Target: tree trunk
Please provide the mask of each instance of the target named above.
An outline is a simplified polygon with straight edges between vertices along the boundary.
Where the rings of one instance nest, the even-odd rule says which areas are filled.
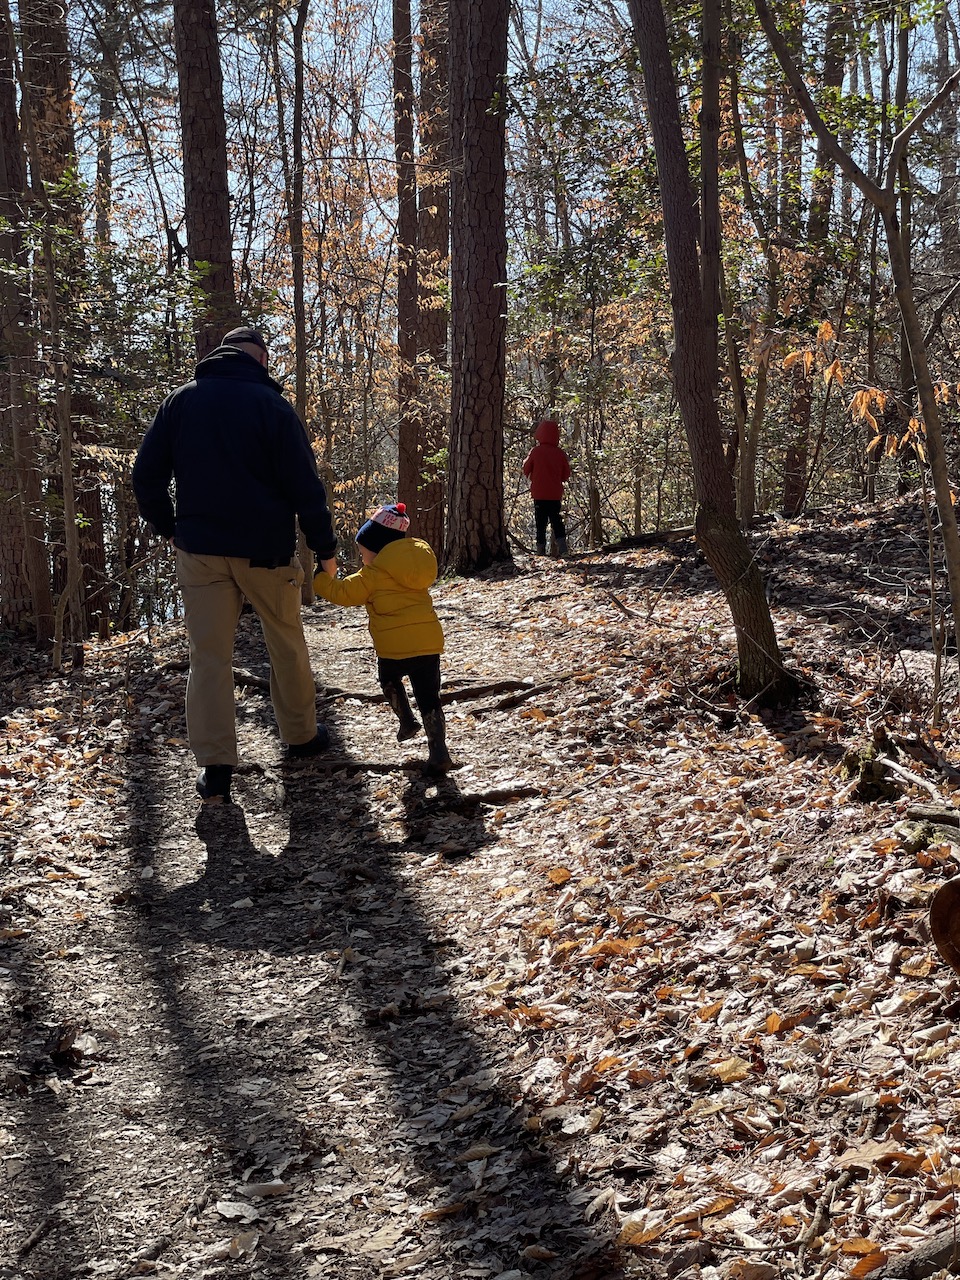
[[[939,119],[940,147],[940,173],[936,204],[936,211],[940,232],[943,257],[942,264],[945,275],[956,276],[960,271],[960,198],[958,194],[958,182],[960,178],[958,171],[958,112],[955,98],[951,97],[944,102]],[[938,7],[933,18],[937,43],[937,77],[941,82],[946,80],[956,59],[951,53],[949,45],[951,32],[948,27],[946,10]]]
[[[420,534],[418,504],[421,427],[417,388],[417,335],[418,301],[417,238],[418,225],[416,172],[414,162],[414,102],[412,40],[410,0],[393,0],[393,76],[394,134],[397,188],[397,349],[398,461],[397,496],[406,506],[413,534]]]
[[[452,279],[450,492],[447,527],[446,563],[454,572],[471,573],[510,559],[503,504],[503,422],[506,321],[506,273],[504,79],[506,71],[508,0],[460,0],[450,7],[451,218],[451,275]]]
[[[202,357],[219,344],[224,332],[238,322],[233,269],[225,119],[215,0],[174,0],[174,39],[178,73],[188,260],[197,274],[205,301],[196,332],[197,356]]]
[[[719,382],[719,358],[718,327],[721,308],[721,275],[719,182],[721,10],[719,0],[703,0],[701,24],[702,66],[702,104],[700,113],[701,183],[701,200],[700,237],[705,339],[708,345],[707,358],[709,368],[715,371]],[[715,385],[714,396],[719,391]]]
[[[34,191],[42,209],[41,255],[42,337],[60,441],[60,475],[50,483],[62,502],[63,561],[54,568],[61,594],[55,613],[54,653],[58,655],[62,640],[71,640],[82,656],[81,640],[91,631],[95,615],[108,610],[105,565],[104,526],[98,471],[83,461],[77,464],[73,441],[88,445],[97,444],[96,407],[86,389],[75,384],[74,352],[89,340],[79,305],[87,290],[82,206],[73,183],[78,165],[74,131],[74,104],[65,7],[60,0],[21,0],[19,7],[23,52],[21,110]],[[69,636],[63,629],[68,617],[71,629]]]
[[[420,0],[420,166],[418,224],[418,380],[422,412],[417,509],[420,532],[442,561],[444,557],[446,489],[449,431],[449,414],[447,386],[449,309],[448,302],[449,254],[449,35],[446,0]]]
[[[663,206],[663,218],[674,321],[675,350],[673,368],[677,396],[690,450],[697,503],[695,523],[697,540],[722,589],[732,615],[738,645],[739,687],[744,696],[774,699],[792,694],[794,683],[784,670],[758,566],[737,520],[732,479],[724,463],[720,418],[712,392],[716,372],[710,368],[697,250],[697,216],[686,154],[665,20],[660,0],[630,0],[629,7],[643,71]]]
[[[0,278],[0,626],[19,632],[32,631],[37,643],[47,644],[53,637],[53,604],[36,433],[35,404],[25,385],[25,374],[33,356],[28,323],[31,311],[26,282],[28,266],[19,229],[26,215],[26,166],[18,120],[13,34],[7,0],[0,5],[0,220],[6,229],[0,231],[0,258],[11,268],[22,268],[23,275],[4,272]]]

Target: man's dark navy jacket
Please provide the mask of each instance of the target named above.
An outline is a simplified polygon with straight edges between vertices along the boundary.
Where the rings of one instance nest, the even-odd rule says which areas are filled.
[[[162,537],[173,537],[176,546],[190,553],[248,558],[255,563],[284,565],[295,554],[297,517],[309,546],[322,559],[332,558],[337,544],[325,492],[303,424],[279,387],[254,358],[236,347],[222,345],[198,363],[195,379],[174,391],[162,404],[140,447],[133,469],[133,485],[142,518]],[[176,504],[170,498],[171,479],[175,482]]]

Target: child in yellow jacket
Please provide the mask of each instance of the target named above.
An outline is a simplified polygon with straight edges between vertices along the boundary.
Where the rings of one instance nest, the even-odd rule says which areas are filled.
[[[355,535],[362,562],[360,571],[341,580],[321,570],[314,579],[315,592],[327,601],[344,606],[365,606],[378,661],[378,680],[386,698],[399,719],[398,742],[410,739],[421,727],[413,714],[403,682],[408,676],[426,733],[429,749],[427,768],[432,772],[445,772],[454,766],[445,743],[445,723],[440,701],[440,656],[444,647],[443,631],[428,592],[439,573],[435,556],[427,542],[405,536],[410,523],[403,503],[380,507]]]

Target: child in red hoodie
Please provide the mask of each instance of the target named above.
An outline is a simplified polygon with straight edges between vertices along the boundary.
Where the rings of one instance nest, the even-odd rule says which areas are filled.
[[[565,451],[559,447],[559,422],[554,419],[542,419],[535,430],[536,444],[523,463],[523,474],[530,479],[530,492],[533,499],[536,535],[536,552],[541,555],[546,554],[546,533],[548,521],[552,529],[555,543],[560,557],[567,554],[566,530],[561,510],[564,484],[571,476],[569,460]]]

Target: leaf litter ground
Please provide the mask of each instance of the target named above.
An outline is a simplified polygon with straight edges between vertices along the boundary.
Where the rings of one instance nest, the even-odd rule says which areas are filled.
[[[83,668],[53,680],[23,653],[7,652],[0,799],[2,823],[0,1105],[0,1278],[132,1276],[482,1280],[883,1275],[954,1225],[960,1173],[958,983],[931,946],[926,919],[932,893],[956,872],[957,845],[925,841],[901,821],[918,800],[951,806],[960,749],[953,719],[933,730],[925,668],[927,567],[922,518],[907,504],[769,527],[757,537],[788,659],[817,691],[791,712],[750,711],[728,689],[733,640],[725,606],[692,544],[684,541],[579,556],[563,563],[521,559],[516,575],[444,583],[435,594],[449,642],[444,667],[450,744],[462,767],[438,782],[411,764],[423,740],[396,745],[361,613],[320,606],[304,614],[332,750],[312,766],[283,764],[264,688],[268,669],[255,620],[243,618],[236,655],[241,757],[233,805],[198,807],[182,728],[185,640],[177,623],[89,647]],[[899,763],[881,800],[868,800],[842,769],[845,754],[878,738]]]

